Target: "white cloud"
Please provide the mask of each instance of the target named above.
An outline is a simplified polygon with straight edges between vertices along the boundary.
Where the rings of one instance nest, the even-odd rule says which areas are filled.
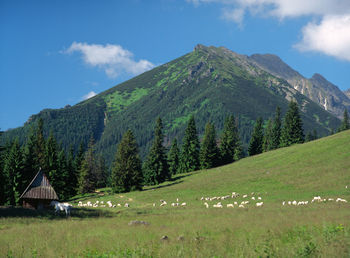
[[[105,45],[95,44],[90,44],[77,42],[73,42],[69,48],[62,52],[69,54],[75,52],[81,52],[83,60],[86,64],[103,69],[108,77],[114,78],[124,73],[135,75],[137,75],[153,68],[154,64],[146,60],[142,60],[136,61],[133,58],[133,53],[123,48],[119,45],[115,45],[109,44]]]
[[[312,22],[306,25],[302,30],[303,38],[295,47],[302,51],[315,51],[323,53],[337,58],[346,60],[350,62],[350,15],[345,15],[343,16],[328,16],[324,17],[320,23],[318,24]]]
[[[350,0],[186,0],[197,6],[201,4],[217,4],[221,6],[223,11],[221,16],[226,20],[235,22],[238,26],[242,28],[245,14],[249,12],[253,16],[274,17],[279,19],[296,18],[303,16],[308,16],[312,18],[316,18],[320,21],[319,23],[311,22],[302,28],[302,41],[298,43],[294,46],[301,51],[316,51],[341,59],[350,61]]]
[[[82,99],[82,100],[86,100],[93,97],[97,95],[98,94],[93,91],[90,91],[90,92],[83,96]]]

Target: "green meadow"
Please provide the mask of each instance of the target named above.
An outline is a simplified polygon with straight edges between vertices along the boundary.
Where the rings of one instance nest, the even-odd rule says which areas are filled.
[[[66,218],[64,214],[55,217],[52,211],[40,212],[4,207],[0,208],[0,257],[196,257],[350,257],[350,130],[315,141],[280,149],[244,159],[226,166],[176,176],[173,180],[155,187],[146,187],[143,191],[120,194],[111,194],[109,189],[100,189],[97,193],[81,196],[77,196],[70,201],[75,206],[71,216]],[[79,201],[93,203],[97,201],[119,203],[122,207],[109,208],[77,207]],[[225,204],[246,201],[251,202],[243,208],[227,208]],[[308,205],[282,205],[283,201],[309,201]],[[227,195],[231,197],[224,200],[204,201],[202,197],[221,197]],[[316,202],[310,203],[315,195],[326,199],[333,198],[335,201]],[[256,207],[251,197],[261,197],[263,207]],[[185,202],[186,206],[172,207],[170,203],[177,202],[177,197],[180,204]],[[147,222],[145,224],[128,225],[134,220]],[[219,201],[223,204],[224,208],[212,208]],[[347,199],[347,203],[335,202],[336,198]],[[231,198],[232,191],[241,195],[236,198]],[[167,205],[160,207],[160,200],[165,200]],[[205,207],[204,202],[209,203],[209,208]],[[128,208],[123,207],[125,203],[130,204]]]

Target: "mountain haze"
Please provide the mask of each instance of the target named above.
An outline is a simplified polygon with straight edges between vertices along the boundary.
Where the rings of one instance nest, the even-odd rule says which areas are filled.
[[[328,135],[332,129],[336,129],[340,123],[338,119],[290,85],[287,79],[277,76],[277,72],[289,78],[299,78],[297,73],[287,69],[278,70],[279,64],[269,69],[278,71],[273,73],[258,62],[258,56],[252,57],[240,55],[222,47],[208,47],[201,45],[197,45],[192,52],[131,79],[76,105],[54,110],[48,109],[42,111],[28,120],[23,127],[7,131],[4,138],[11,138],[18,136],[24,141],[31,125],[42,117],[44,121],[44,130],[47,135],[51,130],[58,140],[67,148],[72,145],[76,148],[82,140],[86,144],[92,134],[95,138],[97,151],[103,154],[109,163],[113,160],[117,144],[120,140],[123,133],[128,129],[133,129],[143,157],[147,153],[153,138],[153,132],[156,118],[160,116],[163,120],[166,138],[165,142],[168,147],[175,136],[181,141],[188,120],[193,113],[199,133],[203,133],[206,122],[210,121],[214,123],[218,131],[222,130],[225,117],[230,114],[234,114],[238,120],[241,137],[244,144],[248,143],[254,121],[260,116],[265,120],[273,116],[277,106],[281,106],[282,114],[286,112],[288,105],[288,101],[293,100],[299,104],[304,125],[305,133],[316,129],[320,136]]]

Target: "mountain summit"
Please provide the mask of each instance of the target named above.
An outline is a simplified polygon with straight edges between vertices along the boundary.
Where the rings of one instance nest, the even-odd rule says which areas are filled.
[[[206,121],[211,121],[220,132],[226,116],[233,113],[238,120],[242,142],[247,144],[251,134],[252,126],[257,118],[261,117],[266,120],[273,115],[277,106],[281,106],[282,114],[287,111],[288,101],[293,100],[297,102],[301,108],[305,132],[316,130],[320,136],[329,134],[331,130],[337,128],[340,122],[337,118],[297,90],[282,75],[292,79],[301,77],[274,55],[255,56],[249,57],[235,53],[223,47],[208,47],[198,44],[192,52],[131,79],[74,106],[55,110],[47,109],[32,117],[23,127],[5,132],[8,139],[19,135],[23,142],[29,127],[39,119],[43,117],[46,133],[52,131],[58,140],[67,148],[71,145],[77,147],[82,140],[86,144],[92,134],[96,141],[96,150],[104,155],[110,163],[113,159],[117,144],[127,129],[133,129],[143,157],[148,150],[153,138],[154,123],[157,117],[161,117],[163,121],[167,145],[176,137],[181,141],[187,123],[192,114],[195,116],[198,132],[202,135]]]

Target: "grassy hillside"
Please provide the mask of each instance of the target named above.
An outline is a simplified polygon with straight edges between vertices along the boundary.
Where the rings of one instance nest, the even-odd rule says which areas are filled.
[[[4,216],[12,211],[1,209],[0,232],[0,256],[12,255],[17,256],[79,256],[106,257],[110,256],[135,257],[253,257],[350,257],[350,130],[302,145],[296,145],[244,159],[229,165],[209,170],[204,170],[178,176],[175,180],[140,192],[112,195],[108,195],[108,188],[100,192],[84,196],[78,196],[71,201],[109,201],[122,204],[129,203],[131,207],[101,208],[83,208],[74,210],[71,218],[56,218],[51,215],[24,214],[16,218]],[[233,192],[240,192],[240,197],[223,200],[224,208],[214,208],[211,206],[219,201],[207,201],[211,207],[206,209],[200,197],[215,197],[229,195]],[[319,195],[323,198],[345,198],[349,203],[339,203],[332,201],[317,203],[310,203],[313,197]],[[227,208],[225,204],[247,200],[242,194],[248,194],[250,203],[244,208]],[[297,206],[283,206],[281,201],[309,201],[309,205]],[[175,202],[177,198],[186,203],[186,207],[172,207],[170,203]],[[263,207],[255,207],[253,197],[261,197],[264,203]],[[127,225],[132,220],[146,221],[149,225]],[[164,207],[159,206],[161,198],[169,203]],[[165,234],[169,240],[160,240]]]

